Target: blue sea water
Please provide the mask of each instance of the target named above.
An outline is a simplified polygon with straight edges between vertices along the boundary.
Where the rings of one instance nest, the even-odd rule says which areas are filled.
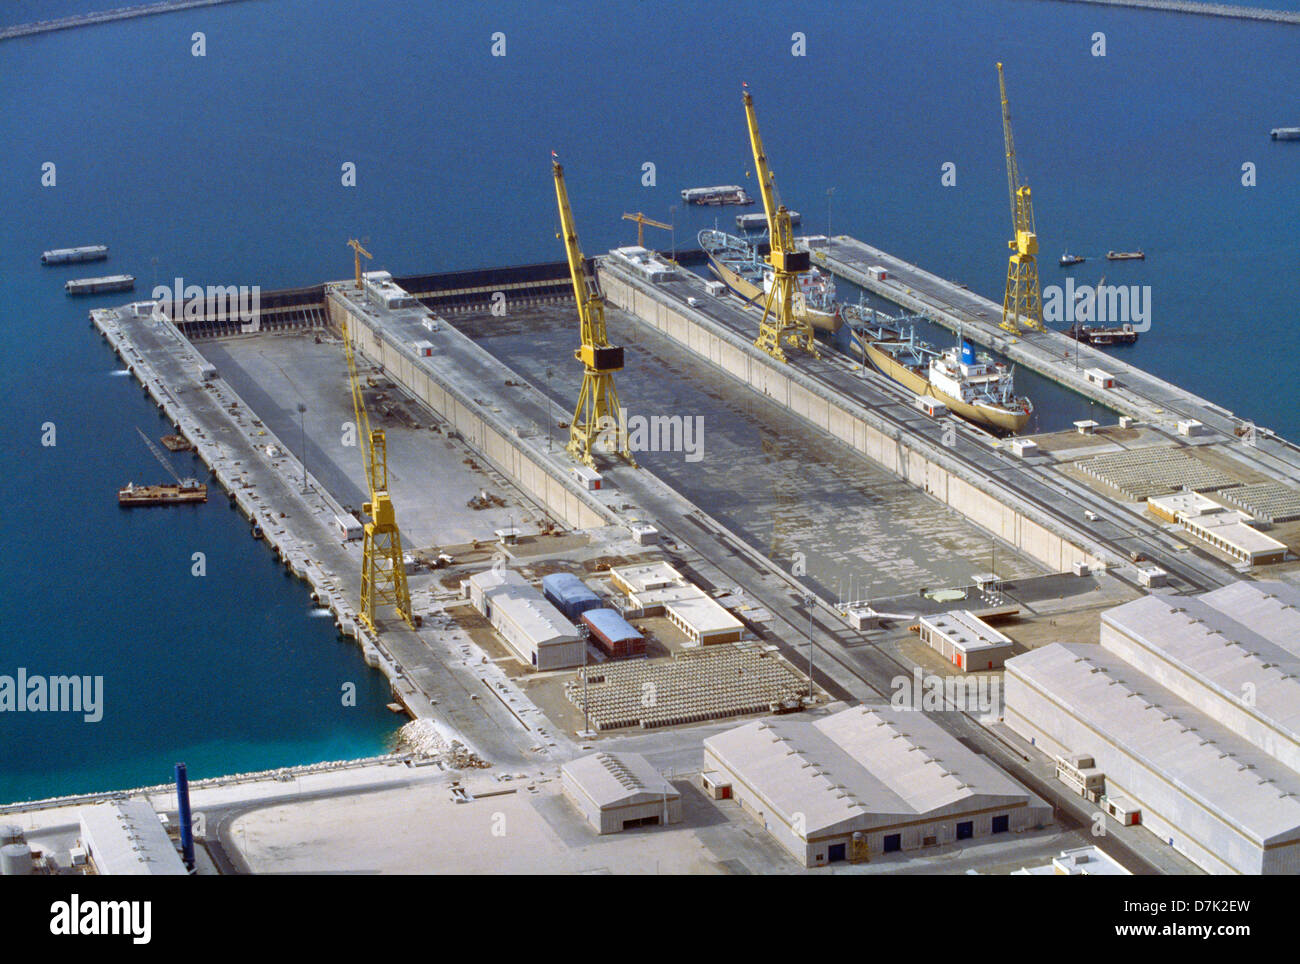
[[[709,5],[631,2],[463,5],[435,0],[254,0],[0,43],[0,253],[6,345],[0,487],[7,522],[2,561],[0,672],[104,674],[106,713],[96,725],[53,714],[0,714],[0,800],[158,782],[183,758],[195,777],[380,751],[394,727],[384,681],[309,608],[305,586],[286,578],[223,500],[180,512],[124,513],[114,505],[115,487],[159,472],[133,428],[158,436],[165,426],[86,321],[87,307],[120,299],[66,300],[60,283],[77,270],[40,267],[44,247],[107,242],[111,269],[135,273],[144,292],[179,275],[193,284],[302,285],[351,271],[347,237],[364,236],[379,266],[401,273],[561,259],[548,156],[561,154],[585,250],[592,253],[635,238],[625,210],[676,224],[672,239],[648,229],[655,245],[693,246],[696,231],[736,212],[684,208],[681,187],[745,181],[751,165],[739,92],[748,80],[784,200],[805,214],[804,230],[853,234],[1000,300],[1010,225],[994,62],[1005,62],[1022,173],[1033,188],[1046,284],[1062,283],[1056,253],[1143,247],[1146,263],[1081,265],[1076,279],[1152,286],[1152,330],[1122,356],[1292,438],[1299,438],[1296,216],[1300,209],[1300,144],[1270,142],[1269,127],[1300,124],[1298,28],[1031,0]],[[84,0],[7,3],[2,21],[20,22],[118,5]],[[349,681],[359,688],[357,707],[343,707],[339,689]],[[207,577],[189,575],[193,552],[207,553]],[[491,57],[492,32],[506,34],[506,57]],[[40,186],[44,162],[57,164],[57,186]],[[357,164],[357,187],[341,185],[340,166]],[[956,164],[957,186],[940,186],[943,163]],[[1106,33],[1107,56],[1090,55],[1094,32]],[[205,33],[206,57],[191,56],[193,32]],[[806,35],[806,57],[791,56],[793,33]],[[57,445],[39,444],[44,423],[56,425]],[[1255,164],[1257,186],[1242,186],[1242,164]],[[643,186],[643,164],[655,164],[655,185]]]

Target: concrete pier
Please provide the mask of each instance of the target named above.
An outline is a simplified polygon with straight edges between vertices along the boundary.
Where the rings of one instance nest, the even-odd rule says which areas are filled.
[[[1120,359],[1054,331],[1012,334],[1000,328],[1001,305],[880,249],[847,236],[838,236],[827,243],[817,240],[812,246],[815,263],[884,299],[955,331],[960,327],[965,337],[988,347],[1083,396],[1151,425],[1176,433],[1179,421],[1194,420],[1200,423],[1205,437],[1221,443],[1234,459],[1277,479],[1300,483],[1300,446],[1244,419],[1210,401]],[[1086,371],[1098,367],[1114,376],[1114,388],[1103,388],[1088,380]],[[882,280],[868,273],[871,266],[885,267],[887,276]]]

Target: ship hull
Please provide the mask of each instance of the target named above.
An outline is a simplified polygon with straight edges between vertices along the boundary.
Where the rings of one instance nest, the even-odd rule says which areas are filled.
[[[1018,433],[1029,421],[1030,413],[968,403],[955,398],[935,388],[928,379],[914,371],[871,342],[864,342],[865,351],[873,366],[884,375],[919,396],[928,396],[938,399],[952,412],[972,422],[1009,433]]]
[[[761,286],[752,283],[730,268],[711,253],[708,254],[709,265],[715,276],[732,291],[742,298],[761,307],[765,304],[766,295]],[[830,333],[837,332],[843,323],[839,315],[806,308],[804,313],[813,328]]]

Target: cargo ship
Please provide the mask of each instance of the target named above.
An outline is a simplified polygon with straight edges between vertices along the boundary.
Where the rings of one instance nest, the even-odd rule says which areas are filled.
[[[1286,127],[1284,128],[1275,128],[1270,131],[1270,137],[1274,140],[1300,140],[1300,127]]]
[[[745,231],[766,231],[768,227],[767,215],[763,213],[750,213],[735,216],[738,229]],[[792,226],[797,226],[801,224],[801,214],[796,211],[787,211]]]
[[[1144,260],[1145,256],[1143,251],[1121,252],[1112,250],[1107,253],[1106,258],[1111,261],[1134,260]]]
[[[1138,339],[1138,333],[1130,323],[1117,327],[1080,325],[1076,323],[1066,331],[1067,337],[1095,346],[1103,347],[1118,344],[1134,344]]]
[[[959,344],[942,352],[915,337],[915,327],[908,327],[905,334],[898,326],[877,324],[873,325],[855,325],[852,334],[860,350],[875,368],[887,377],[921,397],[929,396],[939,400],[952,412],[974,423],[1006,433],[1017,433],[1027,424],[1034,411],[1029,398],[1015,395],[1012,370],[985,353],[976,354],[972,346],[959,336]]]
[[[762,308],[772,284],[773,269],[761,259],[755,246],[740,238],[711,228],[699,232],[698,241],[708,258],[710,267],[715,276],[742,299]],[[835,301],[835,287],[832,279],[814,267],[799,274],[795,308],[796,315],[807,320],[814,328],[831,333],[838,331],[843,322]]]
[[[135,280],[133,276],[127,275],[115,275],[102,277],[71,280],[65,283],[65,292],[70,295],[82,295],[109,292],[126,291],[134,288]]]
[[[42,263],[47,265],[76,263],[108,259],[108,247],[104,245],[92,245],[71,248],[53,249],[44,252],[41,257]]]
[[[1059,261],[1060,267],[1068,267],[1086,262],[1086,257],[1066,253],[1063,253]]]
[[[179,504],[204,503],[207,501],[207,485],[188,478],[177,485],[137,485],[130,483],[118,490],[118,504],[123,507],[134,507]]]
[[[717,206],[722,205],[748,205],[754,203],[752,198],[740,185],[723,185],[708,187],[685,189],[681,191],[682,200],[690,204]]]

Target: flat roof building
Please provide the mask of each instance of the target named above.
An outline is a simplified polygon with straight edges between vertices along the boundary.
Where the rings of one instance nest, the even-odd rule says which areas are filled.
[[[714,600],[702,594],[698,597],[675,600],[665,605],[664,610],[671,623],[681,631],[694,643],[702,645],[741,641],[744,631],[744,624]]]
[[[1150,511],[1164,521],[1180,523],[1191,534],[1237,560],[1253,566],[1277,563],[1284,560],[1287,550],[1285,544],[1266,535],[1247,523],[1250,517],[1244,513],[1228,508],[1194,491],[1182,491],[1168,495],[1148,497],[1147,502]]]
[[[643,616],[664,615],[693,643],[701,645],[740,641],[744,634],[744,624],[698,587],[691,583],[669,564],[657,562],[611,569],[609,573],[613,585],[627,595],[631,611]]]
[[[802,866],[811,867],[1035,828],[1051,822],[1051,807],[955,739],[924,713],[887,706],[860,706],[815,719],[795,715],[766,718],[705,739],[704,767],[715,787],[730,784],[732,797]]]
[[[99,875],[186,875],[185,866],[153,807],[144,799],[130,799],[79,807],[80,842]]]
[[[583,665],[586,647],[576,627],[521,576],[513,570],[492,568],[474,574],[462,583],[462,591],[485,617],[520,660],[543,671],[568,668]]]
[[[999,668],[1012,653],[1013,645],[1010,639],[987,624],[968,610],[959,610],[946,613],[920,617],[919,630],[921,640],[941,654],[947,660],[965,671],[994,669]]]
[[[682,817],[680,792],[640,754],[624,752],[615,753],[601,752],[564,763],[561,770],[562,785],[565,793],[598,834],[610,834],[640,826],[679,823]]]
[[[1111,875],[1115,876],[1132,875],[1128,870],[1096,846],[1087,846],[1065,850],[1048,864],[1025,868],[1015,872],[1011,875]]]

